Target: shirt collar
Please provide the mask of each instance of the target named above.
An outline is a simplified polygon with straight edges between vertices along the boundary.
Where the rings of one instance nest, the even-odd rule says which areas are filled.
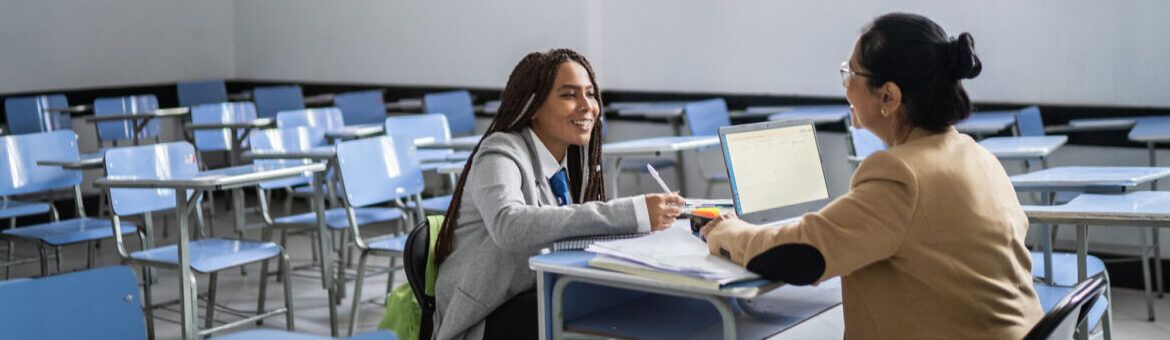
[[[563,168],[565,168],[565,162],[557,162],[556,159],[541,140],[539,136],[529,127],[528,132],[536,145],[536,151],[541,167],[543,173],[547,179],[549,179]]]

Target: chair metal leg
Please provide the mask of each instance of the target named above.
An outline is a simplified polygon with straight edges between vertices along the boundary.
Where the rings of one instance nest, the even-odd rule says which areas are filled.
[[[293,298],[292,297],[293,292],[291,288],[291,283],[289,277],[290,266],[288,254],[282,249],[280,261],[281,261],[280,265],[287,269],[281,271],[281,280],[283,284],[286,313],[286,326],[288,331],[295,331]]]
[[[214,313],[216,301],[216,295],[218,276],[218,272],[211,272],[209,275],[209,288],[207,296],[207,304],[206,306],[204,328],[209,329],[213,327],[214,323]]]
[[[280,245],[282,249],[289,249],[287,243],[287,229],[281,229],[280,232],[281,236],[280,237]],[[278,271],[283,273],[285,271],[290,269],[287,266],[286,267],[282,261],[278,266]],[[281,275],[276,277],[277,282],[281,282],[283,279],[283,275]],[[265,238],[265,242],[269,239]]]
[[[1157,296],[1160,299],[1164,297],[1162,262],[1160,247],[1160,228],[1151,228],[1153,241],[1154,265],[1154,277]]]
[[[1150,266],[1150,249],[1147,234],[1147,230],[1140,230],[1141,240],[1141,258],[1143,277],[1143,283],[1149,321],[1155,321],[1152,290]]]
[[[42,243],[38,242],[38,250],[40,257],[41,277],[47,276],[48,272],[48,256],[45,245]]]
[[[356,322],[359,317],[358,308],[361,298],[361,294],[365,273],[365,265],[368,255],[368,251],[362,251],[360,255],[357,270],[357,275],[355,281],[350,317],[347,336],[353,336],[356,328]]]
[[[390,258],[390,267],[387,284],[386,285],[386,295],[392,292],[393,286],[396,269],[397,264],[398,256],[393,256],[393,254]]]
[[[62,271],[62,264],[61,247],[59,246],[55,246],[54,248],[55,264],[55,269],[56,273],[61,273]]]
[[[155,339],[153,309],[151,288],[153,277],[150,269],[147,265],[142,267],[143,281],[143,294],[144,308],[148,337],[150,339]]]
[[[95,264],[95,253],[96,241],[87,242],[87,266],[86,264],[87,269],[92,269]]]
[[[261,265],[259,277],[259,293],[256,314],[263,314],[265,311],[265,304],[267,295],[268,267],[269,259],[261,260]],[[270,237],[271,231],[267,228],[262,231],[262,240],[267,241]],[[263,323],[263,319],[255,321],[257,326],[264,324]]]

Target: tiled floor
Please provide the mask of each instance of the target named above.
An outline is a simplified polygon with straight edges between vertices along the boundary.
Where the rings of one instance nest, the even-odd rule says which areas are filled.
[[[1155,306],[1159,321],[1151,322],[1146,320],[1144,296],[1140,290],[1115,289],[1113,293],[1114,301],[1114,339],[1170,339],[1170,299],[1158,299]],[[330,332],[326,293],[322,288],[316,272],[309,270],[297,271],[291,282],[294,293],[296,331],[326,335]],[[245,276],[238,270],[229,270],[220,275],[217,295],[220,304],[242,310],[255,309],[258,290],[258,277],[259,265],[249,265]],[[787,331],[773,339],[841,339],[843,334],[843,322],[840,306]],[[156,302],[177,298],[178,285],[177,274],[173,271],[162,270],[160,280],[154,287],[154,298]],[[373,330],[382,317],[384,307],[370,303],[361,304],[358,332]],[[307,264],[310,258],[309,239],[304,237],[289,237],[293,266]],[[363,298],[371,300],[384,298],[387,274],[366,278]],[[73,247],[64,249],[64,271],[70,271],[84,267],[84,247]],[[180,329],[176,323],[156,320],[156,334],[159,339],[179,339]],[[99,266],[120,263],[112,241],[103,242],[98,258]],[[283,305],[283,292],[279,283],[270,281],[266,303],[270,307]],[[352,297],[348,296],[338,308],[339,328],[344,336],[350,316],[349,310]],[[216,235],[231,235],[232,228],[228,215],[220,212],[215,225]],[[13,277],[26,277],[38,274],[39,268],[35,263],[13,267]],[[284,328],[284,316],[266,319],[263,327]],[[178,314],[172,311],[156,311],[158,319],[178,320]],[[18,256],[33,256],[35,249],[27,245],[18,245]],[[384,257],[373,257],[370,261],[371,265],[388,266],[389,260]],[[394,229],[392,225],[376,226],[375,231],[384,233]],[[400,269],[395,275],[396,284],[404,283],[405,279]],[[168,239],[159,243],[173,243],[176,236],[172,228]],[[206,290],[206,275],[199,278],[200,290]],[[132,239],[127,246],[137,250],[137,241]],[[227,320],[233,317],[221,313],[215,318]],[[258,238],[259,232],[249,232],[248,237]],[[351,282],[346,288],[351,292],[353,287]],[[201,323],[203,314],[201,308],[199,316]],[[253,223],[259,219],[249,218]]]

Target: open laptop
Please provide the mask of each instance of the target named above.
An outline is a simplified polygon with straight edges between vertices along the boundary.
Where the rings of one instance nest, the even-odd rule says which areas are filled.
[[[789,120],[723,127],[719,128],[719,136],[731,189],[733,205],[739,218],[754,224],[773,225],[793,222],[805,213],[818,210],[830,201],[826,177],[813,123],[805,120]]]

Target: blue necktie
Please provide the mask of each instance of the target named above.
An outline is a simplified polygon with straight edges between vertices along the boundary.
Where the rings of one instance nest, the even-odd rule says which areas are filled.
[[[557,198],[558,204],[562,206],[567,204],[571,204],[572,200],[569,193],[569,187],[566,170],[563,168],[548,180],[555,197]]]

